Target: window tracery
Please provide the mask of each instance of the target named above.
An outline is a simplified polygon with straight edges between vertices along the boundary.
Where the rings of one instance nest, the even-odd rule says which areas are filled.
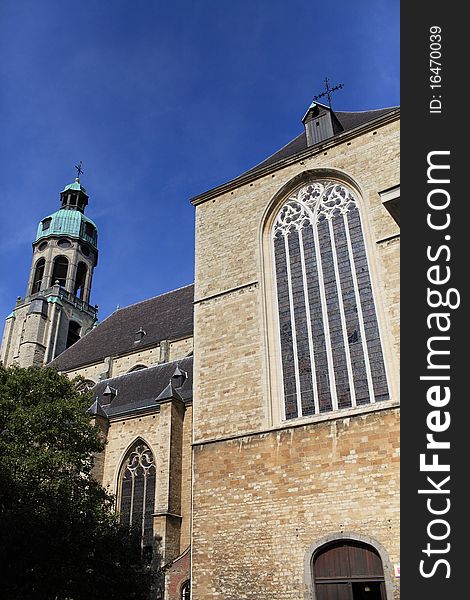
[[[353,192],[343,184],[325,180],[307,184],[288,198],[279,211],[272,228],[272,237],[277,305],[279,321],[285,419],[289,419],[372,403],[389,398],[386,376],[359,209]]]
[[[154,457],[152,452],[146,443],[141,440],[137,440],[128,452],[122,464],[120,476],[120,505],[119,510],[122,523],[130,527],[135,527],[141,531],[143,547],[153,544],[153,518],[155,495],[155,487],[156,473]]]
[[[80,393],[85,393],[92,389],[95,385],[96,385],[94,381],[89,379],[86,379],[82,381],[77,385],[77,391]]]

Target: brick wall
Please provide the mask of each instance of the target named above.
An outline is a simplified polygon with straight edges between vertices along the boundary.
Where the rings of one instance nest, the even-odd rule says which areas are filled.
[[[135,366],[140,365],[148,367],[157,365],[160,361],[160,346],[157,344],[154,346],[120,356],[114,357],[107,357],[98,363],[91,364],[82,366],[68,372],[68,376],[72,378],[79,375],[96,383],[102,378],[116,377],[127,373],[132,370]],[[190,337],[179,340],[171,341],[169,345],[170,349],[169,361],[174,361],[184,359],[193,349],[193,338]]]
[[[306,590],[304,580],[304,561],[306,552],[317,540],[326,536],[348,532],[371,537],[385,547],[392,563],[399,562],[399,455],[398,451],[399,433],[398,411],[394,409],[302,426],[198,446],[194,450],[193,557],[192,574],[193,600],[208,600],[219,598],[226,600],[259,599],[303,600]]]
[[[190,579],[190,561],[191,557],[189,548],[187,548],[183,554],[175,560],[166,574],[166,579],[165,600],[181,600],[181,593],[183,584]]]

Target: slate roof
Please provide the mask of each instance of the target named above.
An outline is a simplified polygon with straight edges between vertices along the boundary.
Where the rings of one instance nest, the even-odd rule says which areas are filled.
[[[370,122],[396,110],[399,107],[390,107],[386,108],[365,111],[349,112],[335,111],[334,114],[336,116],[343,128],[343,133]],[[294,155],[307,149],[307,142],[305,131],[276,152],[263,161],[238,177],[242,177],[253,173],[265,167],[275,163],[283,159]]]
[[[188,376],[181,387],[176,387],[176,391],[186,403],[192,399],[193,367],[193,356],[179,360],[162,364],[101,381],[91,389],[94,400],[93,407],[97,403],[107,417],[111,417],[140,412],[146,412],[152,409],[156,409],[158,405],[157,398],[168,385],[177,367],[186,372]],[[104,396],[103,393],[108,385],[118,392],[109,404],[109,397]]]
[[[158,344],[161,340],[171,340],[193,335],[193,316],[194,284],[184,287],[117,310],[85,336],[57,357],[49,364],[63,371],[74,369],[81,366],[101,361],[106,357],[124,354]],[[142,328],[146,333],[139,342],[135,341],[136,333]]]
[[[223,190],[240,184],[247,180],[252,180],[267,167],[269,167],[283,160],[294,156],[300,154],[308,148],[305,130],[303,132],[280,149],[255,166],[229,181],[225,183],[191,198],[191,202],[196,205],[200,202],[214,197]],[[398,112],[399,106],[363,111],[345,112],[347,111],[333,111],[342,126],[344,130],[334,136],[326,139],[321,142],[309,147],[312,148],[329,142],[336,137],[379,119],[391,113]]]

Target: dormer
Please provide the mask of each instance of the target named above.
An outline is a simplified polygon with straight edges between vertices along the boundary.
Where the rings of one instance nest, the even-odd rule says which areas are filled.
[[[302,119],[305,129],[307,141],[307,146],[311,146],[334,136],[343,131],[343,128],[333,111],[330,107],[313,101]]]

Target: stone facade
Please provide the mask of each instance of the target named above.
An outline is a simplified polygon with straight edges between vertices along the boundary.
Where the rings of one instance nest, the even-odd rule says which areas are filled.
[[[399,423],[398,416],[399,280],[399,228],[380,200],[380,192],[399,184],[399,125],[396,114],[357,132],[318,144],[295,159],[288,159],[195,199],[196,215],[195,347],[192,545],[192,600],[278,598],[297,600],[314,598],[309,551],[321,539],[369,539],[373,548],[381,548],[387,598],[398,597],[398,582],[391,566],[399,562]],[[391,396],[386,402],[283,422],[280,411],[279,352],[274,323],[272,261],[268,241],[273,216],[285,198],[305,182],[329,178],[354,188],[360,204],[370,270]]]
[[[387,409],[346,418],[339,418],[235,438],[226,441],[195,445],[194,451],[193,556],[192,578],[193,598],[299,599],[310,598],[305,582],[304,563],[309,548],[318,539],[348,532],[369,536],[386,548],[391,562],[399,562],[399,508],[397,497],[399,482],[399,430],[398,411]]]
[[[139,438],[146,442],[154,454],[157,466],[156,499],[154,522],[154,532],[161,538],[160,547],[165,562],[175,559],[189,546],[190,530],[190,520],[191,458],[189,450],[191,446],[191,406],[181,409],[168,402],[153,414],[124,418],[111,419],[105,434],[107,444],[103,456],[98,457],[96,475],[110,493],[119,495],[118,478],[120,467],[129,447]],[[172,523],[176,518],[177,524]]]
[[[105,451],[96,456],[93,474],[116,499],[116,507],[120,511],[121,503],[121,471],[129,451],[137,442],[144,443],[153,455],[156,471],[154,506],[152,512],[152,527],[155,538],[154,551],[159,553],[155,558],[164,569],[167,589],[175,592],[164,599],[176,600],[181,586],[190,579],[190,545],[192,457],[191,452],[192,424],[192,405],[190,400],[183,401],[176,393],[175,397],[152,402],[144,411],[121,412],[114,416],[94,415],[93,420],[99,427],[106,444]],[[118,395],[120,377],[105,381],[117,386]],[[135,378],[136,374],[130,374],[131,380]],[[98,387],[95,389],[100,397]]]
[[[66,349],[69,325],[71,321],[79,324],[81,335],[86,335],[92,328],[96,320],[96,309],[78,300],[56,284],[41,294],[27,295],[23,298],[18,298],[14,311],[7,319],[2,342],[1,353],[1,360],[7,366],[17,364],[24,367],[31,366],[42,366]]]
[[[166,362],[177,361],[191,354],[193,350],[193,338],[191,336],[176,340],[168,341],[165,348],[166,356],[162,361],[162,345],[160,344],[132,352],[121,355],[106,357],[98,363],[84,365],[66,372],[71,378],[79,376],[90,382],[96,383],[101,380],[119,376],[131,372],[135,369],[141,367],[149,367]]]

